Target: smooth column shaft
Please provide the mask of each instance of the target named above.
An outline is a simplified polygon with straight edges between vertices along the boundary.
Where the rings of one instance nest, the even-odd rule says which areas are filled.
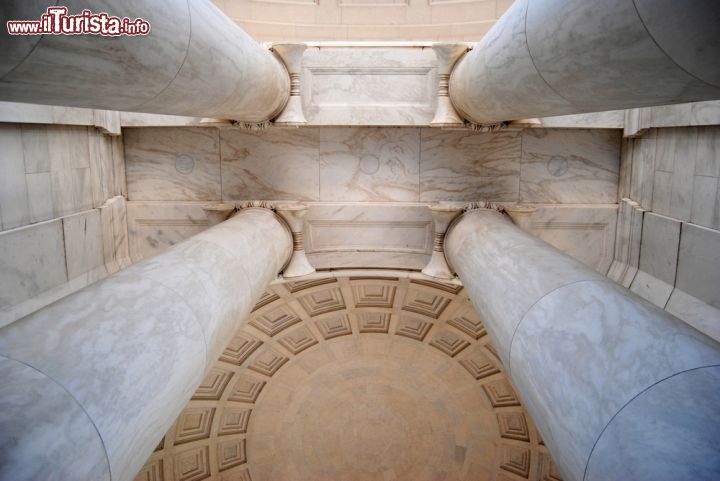
[[[708,100],[720,99],[720,30],[716,27],[720,14],[720,2],[712,0],[544,0],[517,0],[482,40],[456,66],[451,75],[449,91],[453,105],[463,117],[479,124],[529,118]]]
[[[248,209],[152,258],[147,259],[0,330],[0,481],[68,480],[131,481],[173,422],[264,290],[282,268],[292,252],[292,241],[285,225],[269,210]]]
[[[566,481],[632,479],[636,481],[720,480],[720,415],[720,344],[577,261],[516,227],[507,217],[493,210],[479,209],[465,213],[447,233],[445,241],[446,256],[458,274],[482,318],[517,389]]]
[[[74,35],[10,36],[4,28],[0,35],[0,100],[102,109],[223,118],[252,122],[266,121],[277,115],[287,102],[290,86],[288,73],[280,61],[253,39],[208,0],[127,0],[112,2],[101,0],[72,0],[62,3],[74,15],[88,8],[94,13],[106,12],[113,16],[146,19],[152,26],[148,36],[105,37],[97,35]],[[50,2],[34,0],[12,0],[1,8],[6,20],[39,20]]]

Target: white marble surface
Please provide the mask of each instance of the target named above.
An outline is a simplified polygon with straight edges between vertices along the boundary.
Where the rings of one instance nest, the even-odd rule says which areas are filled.
[[[674,219],[658,215],[654,213],[645,213],[643,223],[643,228],[640,249],[639,270],[630,288],[632,291],[661,308],[664,308],[671,294],[675,281],[680,238],[681,222]]]
[[[621,137],[619,132],[610,131],[525,129],[523,133],[522,144],[522,162],[520,176],[520,202],[551,203],[615,203],[617,198],[620,158],[620,147]]]
[[[498,349],[499,356],[505,364],[509,363],[511,339],[523,317],[536,301],[559,287],[576,282],[593,280],[598,281],[605,279],[603,275],[592,270],[580,262],[566,257],[535,237],[527,234],[499,213],[482,209],[467,213],[450,229],[445,238],[445,250],[447,259],[465,285],[479,313],[486,321],[494,323],[488,331]],[[507,287],[516,284],[519,278],[526,279],[521,289]],[[472,273],[491,271],[492,275],[477,276]],[[504,299],[501,305],[496,299]]]
[[[104,264],[103,239],[102,227],[99,209],[69,216],[62,219],[64,244],[65,244],[65,257],[68,279],[73,279],[81,275],[87,275],[89,283],[94,282],[93,276],[99,275],[103,277],[106,275]]]
[[[465,130],[449,131],[423,129],[421,133],[420,176],[420,201],[472,201],[477,200],[514,202],[518,199],[520,172],[521,140],[522,132],[480,133]]]
[[[309,47],[303,58],[302,92],[304,111],[310,125],[393,125],[397,126],[428,125],[433,117],[437,100],[436,59],[431,49],[419,47],[328,47]]]
[[[127,219],[130,257],[136,262],[159,253],[183,240],[208,228],[207,218],[202,208],[205,203],[195,202],[179,202],[175,203],[161,202],[136,202],[130,201],[127,205]]]
[[[96,427],[107,454],[112,478],[121,481],[131,481],[203,378],[206,369],[224,347],[226,338],[234,331],[289,256],[292,244],[288,233],[269,211],[250,209],[160,256],[135,265],[0,330],[0,352],[40,371],[58,384],[76,400]],[[16,417],[9,428],[2,431],[3,443],[19,424],[36,439],[56,433],[63,425],[44,422],[42,418]],[[86,458],[76,451],[74,455],[50,461],[56,470],[70,469],[69,478],[83,478],[86,474],[73,460]],[[31,453],[17,452],[9,456],[11,464],[4,469],[35,463]],[[205,285],[212,286],[221,299],[202,294]],[[56,415],[52,418],[60,424],[65,418]],[[45,411],[53,407],[49,398]]]
[[[618,208],[616,204],[594,205],[559,205],[535,204],[516,207],[511,206],[507,207],[508,214],[519,227],[602,274],[607,273],[612,262],[615,249]]]
[[[251,199],[349,202],[358,201],[385,202],[470,201],[480,199],[503,202],[608,204],[616,202],[620,151],[620,133],[611,130],[529,129],[484,133],[466,130],[444,130],[427,128],[329,127],[290,129],[272,128],[255,132],[227,129],[175,128],[125,129],[125,152],[130,200],[157,201],[243,200]]]
[[[63,220],[55,220],[6,232],[0,235],[0,253],[2,253],[0,275],[0,308],[5,309],[26,300],[67,281],[66,261],[63,234]]]
[[[602,454],[592,451],[597,441],[605,435],[604,429],[617,413],[634,406],[638,395],[658,382],[672,376],[682,379],[688,371],[720,362],[720,345],[674,317],[628,293],[623,287],[609,282],[588,282],[569,285],[553,292],[537,302],[524,319],[513,339],[510,367],[512,379],[537,423],[544,441],[552,452],[566,479],[582,479],[587,462],[596,456],[601,468],[617,464],[627,465],[635,461],[634,453],[614,445]],[[692,425],[680,446],[674,440],[663,437],[633,448],[652,456],[652,451],[670,449],[678,456],[672,461],[677,477],[668,479],[688,479],[694,468],[680,461],[695,453],[680,454],[700,439],[706,438],[713,428],[707,425]],[[670,397],[657,400],[661,411],[654,413],[652,426],[666,426],[671,430],[680,429],[684,421],[675,411],[676,405]],[[718,408],[717,395],[688,386],[678,388],[701,405],[708,402]],[[540,371],[553,375],[552,384],[541,381]],[[636,473],[642,479],[656,479],[643,473]],[[526,399],[532,391],[532,399]]]
[[[450,79],[450,97],[454,106],[463,117],[476,123],[489,123],[546,116],[576,113],[571,103],[556,94],[538,74],[526,43],[526,16],[529,0],[517,0],[477,45],[455,67]],[[478,89],[477,85],[492,86],[492,94],[485,89]]]
[[[24,124],[0,124],[0,151],[2,156],[0,182],[0,218],[3,230],[9,229],[68,215],[100,206],[107,198],[123,193],[125,181],[123,156],[119,139],[106,136],[84,126]]]
[[[419,195],[420,129],[325,128],[320,130],[320,199],[324,201],[418,201]]]
[[[320,192],[319,156],[320,132],[316,129],[271,129],[258,132],[247,132],[235,130],[224,130],[220,132],[222,171],[222,200],[266,199],[281,200],[319,200]]]
[[[606,428],[595,446],[585,474],[585,480],[590,481],[628,477],[639,480],[656,481],[673,481],[681,479],[714,480],[720,475],[720,453],[715,442],[720,423],[716,415],[720,401],[717,387],[720,382],[720,368],[716,366],[689,371],[662,381],[641,394],[619,413]],[[607,462],[617,456],[619,452],[626,453],[627,461],[623,463]],[[674,422],[657,422],[659,418]],[[689,391],[696,395],[688,396]]]
[[[639,264],[640,246],[642,231],[642,225],[644,210],[640,208],[638,204],[628,199],[621,199],[618,208],[618,218],[613,261],[607,274],[611,279],[626,287],[630,286],[637,272]]]
[[[715,307],[720,308],[720,267],[720,232],[691,224],[683,223],[678,259],[676,287],[681,290]]]
[[[149,128],[145,129],[126,129],[124,135],[128,200],[196,200],[209,201],[221,199],[221,180],[219,131],[212,129],[198,129],[182,128],[174,129]]]
[[[466,214],[446,236],[446,251],[498,350],[524,403],[536,421],[541,434],[565,479],[582,479],[593,448],[606,426],[626,404],[634,405],[637,394],[671,376],[683,377],[685,371],[718,364],[720,360],[720,344],[663,311],[522,231],[496,211],[477,210]],[[632,463],[632,455],[613,446],[597,462],[601,465]],[[683,394],[689,398],[697,397],[700,404],[718,410],[718,396],[693,387]],[[671,413],[672,403],[660,398],[665,414],[653,422],[680,430],[683,421]],[[683,450],[710,435],[705,426],[695,426],[687,431],[690,441],[677,448]],[[693,468],[675,461],[681,479],[689,477]]]
[[[0,472],[0,481],[12,481],[23,479],[71,479],[81,473],[83,477],[100,481],[110,481],[110,475],[107,457],[102,441],[90,419],[69,393],[42,373],[15,360],[0,356],[0,376],[3,380],[0,386],[0,464],[4,467]],[[34,430],[16,422],[26,416],[41,426],[54,426],[55,430],[48,430],[40,438]],[[13,456],[13,452],[21,452],[27,459],[27,463],[17,463]],[[66,465],[57,461],[70,460]],[[78,456],[78,450],[82,450],[82,455]]]
[[[600,3],[577,0],[558,0],[543,3],[521,0],[516,2],[457,67],[451,79],[450,94],[454,104],[461,114],[476,123],[491,123],[510,120],[703,100],[716,100],[720,95],[720,86],[699,80],[715,70],[713,62],[696,61],[695,57],[704,58],[703,47],[714,38],[714,28],[702,21],[697,22],[704,28],[695,28],[691,18],[703,19],[706,6],[698,5],[677,7],[670,2],[639,13],[635,5],[621,0]],[[663,19],[675,15],[681,19],[668,28],[659,27]],[[654,37],[659,34],[669,49],[660,47]],[[692,51],[692,67],[688,66],[687,51]],[[687,45],[687,49],[678,51],[678,44]]]
[[[17,59],[4,77],[0,96],[5,100],[116,110],[141,111],[167,114],[212,116],[257,122],[264,121],[276,116],[286,101],[289,91],[289,79],[283,65],[207,0],[188,4],[182,0],[170,0],[161,6],[137,0],[111,5],[92,0],[82,5],[97,12],[104,11],[120,17],[143,18],[151,23],[152,35],[110,37],[79,35],[43,37],[29,54]],[[8,48],[21,44],[14,42]]]

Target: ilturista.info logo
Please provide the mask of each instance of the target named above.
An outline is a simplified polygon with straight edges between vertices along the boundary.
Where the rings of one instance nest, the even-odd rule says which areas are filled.
[[[62,6],[48,7],[46,13],[41,16],[40,20],[13,20],[7,21],[7,30],[10,35],[85,35],[120,36],[149,35],[151,28],[150,23],[144,19],[112,16],[105,12],[93,13],[89,8],[76,15],[69,15],[67,7]]]

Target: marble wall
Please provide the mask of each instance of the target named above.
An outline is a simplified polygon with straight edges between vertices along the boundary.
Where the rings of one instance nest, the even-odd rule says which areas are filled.
[[[125,172],[122,140],[118,137],[107,136],[94,127],[81,124],[94,121],[93,112],[74,108],[57,118],[63,111],[55,107],[30,108],[5,104],[0,107],[0,118],[33,122],[45,119],[72,122],[77,125],[30,123],[0,123],[0,287],[0,327],[11,322],[128,265],[129,259],[125,213]]]
[[[120,138],[103,135],[95,129],[83,126],[0,123],[0,220],[3,231],[91,209],[102,205],[109,197],[125,194],[125,180],[122,144]]]
[[[325,127],[289,130],[273,129],[257,132],[228,129],[176,128],[125,129],[125,152],[127,164],[128,195],[129,201],[228,201],[255,198],[271,200],[409,202],[486,200],[504,202],[567,204],[593,204],[616,203],[621,139],[618,130],[529,129],[491,133],[480,133],[468,130],[448,131],[425,128],[386,128]]]
[[[234,129],[174,128],[124,129],[129,198],[128,217],[131,257],[136,261],[159,252],[169,246],[208,227],[202,207],[203,203],[252,199],[305,201],[311,205],[307,216],[306,247],[311,262],[318,268],[374,267],[420,269],[427,263],[432,247],[432,221],[426,203],[441,201],[465,202],[480,199],[531,206],[512,213],[522,227],[603,273],[607,272],[614,250],[620,146],[620,130],[544,129],[510,130],[496,133],[410,128],[312,127],[251,132]]]
[[[623,153],[623,173],[620,184],[620,195],[626,197],[621,204],[616,242],[618,247],[610,276],[643,297],[683,319],[695,327],[716,338],[720,338],[720,191],[720,127],[716,126],[650,129],[636,138],[627,140]],[[680,117],[667,122],[684,122]]]

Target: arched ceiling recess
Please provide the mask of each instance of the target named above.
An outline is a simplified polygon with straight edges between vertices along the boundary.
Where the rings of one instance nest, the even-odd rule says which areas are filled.
[[[519,481],[560,480],[555,465],[507,377],[483,325],[460,285],[437,283],[407,272],[367,271],[321,273],[310,280],[274,284],[266,292],[142,470],[137,479],[149,481],[323,481],[480,480]]]

